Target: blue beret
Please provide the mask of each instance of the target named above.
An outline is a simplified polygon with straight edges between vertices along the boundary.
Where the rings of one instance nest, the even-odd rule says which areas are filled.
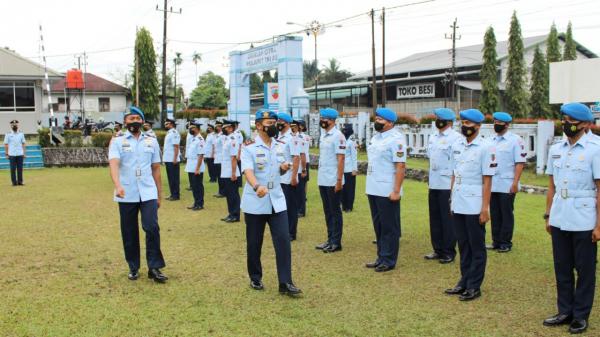
[[[300,125],[305,127],[306,126],[306,122],[305,121],[301,119],[302,120],[297,120],[296,122]]]
[[[255,120],[270,119],[278,119],[278,117],[277,113],[271,110],[262,108],[264,109],[259,109],[256,113],[256,115]]]
[[[130,106],[129,112],[127,112],[126,111],[125,116],[132,115],[139,115],[144,121],[145,117],[143,111],[139,108],[134,106]]]
[[[593,121],[593,115],[589,107],[581,103],[568,103],[562,105],[560,110],[562,114],[567,115],[572,118],[576,120],[585,122],[589,122]]]
[[[437,108],[433,110],[436,117],[437,118],[441,120],[451,121],[455,121],[456,120],[456,116],[455,112],[451,109],[447,108]]]
[[[376,116],[378,116],[384,119],[393,123],[395,123],[397,119],[397,114],[392,110],[388,108],[377,108],[376,111]]]
[[[277,118],[280,120],[282,120],[288,123],[291,123],[293,120],[290,114],[289,114],[285,112],[281,112],[277,114]]]
[[[338,111],[332,108],[323,108],[325,109],[320,109],[320,116],[323,118],[333,119],[337,119],[338,115]]]
[[[503,122],[508,123],[512,122],[512,118],[511,115],[505,112],[494,112],[493,115],[493,119]]]
[[[468,109],[460,112],[460,118],[464,120],[468,120],[475,123],[480,123],[484,120],[484,116],[482,112],[477,109]]]

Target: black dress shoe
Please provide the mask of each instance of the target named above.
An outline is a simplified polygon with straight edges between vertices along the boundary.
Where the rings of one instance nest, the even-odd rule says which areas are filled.
[[[320,244],[316,246],[315,245],[315,249],[321,250],[325,250],[324,249],[330,246],[329,242],[325,242]]]
[[[216,194],[214,195],[213,196],[213,197],[218,198],[224,198],[225,196],[220,194]]]
[[[225,222],[230,223],[240,222],[240,218],[238,217],[229,217],[228,219],[224,220]]]
[[[264,290],[264,286],[262,282],[260,281],[251,281],[250,283],[250,287],[255,290]]]
[[[232,217],[229,215],[225,217],[220,219],[222,221],[226,221],[230,219]]]
[[[300,218],[305,217],[305,214],[303,213],[298,213],[298,217]]]
[[[586,320],[582,319],[574,319],[571,323],[569,328],[569,332],[572,334],[576,334],[583,333],[586,329],[587,331],[588,324]]]
[[[191,187],[187,187],[186,190],[188,191],[192,191],[192,188]]]
[[[506,253],[511,251],[511,247],[501,247],[495,250],[499,253]]]
[[[191,208],[191,210],[196,211],[202,210],[205,208],[202,206],[193,206],[195,207]]]
[[[375,272],[385,272],[390,271],[394,269],[395,268],[384,264],[380,264],[375,268]]]
[[[290,241],[296,241],[296,237],[291,236],[290,239]]]
[[[195,208],[195,205],[191,205],[193,206],[188,206],[187,209],[191,210]]]
[[[322,250],[324,251],[322,252],[327,253],[333,253],[337,251],[341,251],[343,246],[339,245],[332,244]]]
[[[557,326],[561,325],[570,324],[573,320],[571,315],[565,314],[558,314],[548,318],[543,321],[543,325],[546,326]]]
[[[158,283],[165,283],[168,279],[159,269],[155,268],[151,269],[149,269],[148,274],[148,278],[153,280]]]
[[[366,263],[365,266],[367,268],[375,268],[379,266],[381,264],[377,261],[372,261],[374,262]]]
[[[175,197],[171,196],[169,197],[165,200],[172,201],[177,201],[181,199],[179,197]]]
[[[446,264],[450,263],[454,261],[454,257],[444,256],[440,256],[438,262],[441,264]]]
[[[302,291],[293,284],[291,283],[285,283],[279,285],[279,293],[282,294],[287,295],[291,297],[296,297],[302,293]]]
[[[481,296],[481,291],[478,289],[469,289],[459,296],[459,300],[462,301],[470,301],[475,299]]]
[[[440,258],[440,255],[434,252],[429,254],[428,254],[424,256],[424,259],[429,260],[435,260]]]
[[[486,249],[489,250],[496,250],[500,247],[495,246],[492,244],[488,245],[486,245]]]
[[[450,288],[445,290],[444,293],[448,295],[460,295],[464,293],[465,292],[465,288],[460,286],[455,286],[454,288]]]
[[[128,274],[128,279],[133,281],[138,279],[139,277],[139,271],[137,270],[133,271],[132,269]]]

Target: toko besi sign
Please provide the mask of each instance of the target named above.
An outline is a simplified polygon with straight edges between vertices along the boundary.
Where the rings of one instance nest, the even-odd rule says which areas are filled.
[[[272,69],[277,68],[278,64],[278,48],[276,44],[270,44],[253,49],[241,54],[242,60],[243,72],[260,72]]]
[[[412,98],[435,97],[435,83],[431,82],[432,83],[425,83],[415,84],[411,85],[397,86],[397,99]]]

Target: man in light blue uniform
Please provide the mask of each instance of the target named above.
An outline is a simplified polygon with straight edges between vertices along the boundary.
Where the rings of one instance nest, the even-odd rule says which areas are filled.
[[[397,114],[389,108],[377,108],[374,124],[374,128],[377,133],[371,139],[367,147],[368,157],[368,167],[366,187],[366,193],[368,198],[374,230],[376,235],[377,251],[377,260],[366,264],[366,268],[374,268],[376,272],[386,272],[395,268],[397,261],[399,249],[399,242],[401,235],[400,208],[400,200],[402,193],[402,187],[405,175],[406,151],[405,137],[393,127],[397,119]]]
[[[296,240],[298,219],[297,193],[298,179],[298,173],[300,162],[300,152],[297,143],[292,135],[290,124],[292,122],[292,118],[288,113],[282,112],[278,114],[277,128],[280,133],[276,141],[277,156],[287,172],[280,177],[281,185],[285,197],[289,228],[289,232],[291,241]]]
[[[453,156],[452,160],[453,174],[451,182],[452,189],[451,196],[451,205],[452,217],[460,255],[460,267],[461,277],[456,286],[444,291],[450,295],[460,295],[459,300],[464,301],[473,300],[481,296],[480,288],[484,278],[487,258],[485,243],[485,225],[489,218],[489,207],[491,191],[491,178],[494,174],[497,166],[495,150],[493,146],[482,138],[479,132],[484,116],[478,109],[469,109],[460,112],[461,124],[461,132],[464,137],[456,141],[452,146]]]
[[[10,165],[10,171],[12,184],[13,186],[24,185],[23,180],[23,163],[26,156],[26,142],[24,134],[18,130],[19,121],[15,120],[10,121],[11,131],[5,134],[4,141],[5,155],[9,161]]]
[[[453,124],[456,118],[456,114],[453,110],[446,108],[438,108],[433,110],[436,117],[435,123],[437,130],[430,136],[428,144],[427,153],[429,160],[429,186],[428,197],[431,242],[434,251],[423,258],[429,260],[438,260],[441,264],[453,262],[456,254],[456,238],[450,214],[450,195],[452,171],[451,159],[452,157],[452,144],[462,136],[459,133],[453,130]]]
[[[558,314],[547,319],[542,323],[546,326],[554,326],[570,324],[569,331],[573,333],[581,333],[587,329],[589,316],[593,305],[596,283],[597,242],[600,238],[600,218],[598,205],[600,201],[600,143],[592,137],[585,135],[585,130],[593,121],[593,115],[586,105],[578,103],[569,103],[561,107],[563,130],[568,138],[550,147],[546,172],[550,176],[545,215],[546,230],[551,234],[556,282]],[[577,280],[574,276],[573,270],[577,271]]]
[[[215,141],[215,137],[214,126],[208,123],[207,128],[207,134],[205,142],[205,151],[204,155],[205,161],[209,175],[209,182],[215,182],[218,177],[215,173],[214,161],[215,151],[214,145]]]
[[[213,197],[220,198],[224,198],[225,194],[222,180],[220,179],[222,163],[222,152],[223,141],[227,137],[223,135],[222,128],[223,124],[222,121],[216,121],[215,126],[216,132],[214,144],[215,154],[214,159],[215,171],[217,179],[218,187],[218,192]]]
[[[303,169],[306,167],[307,155],[305,152],[306,147],[305,144],[305,139],[300,132],[300,120],[293,120],[290,125],[295,146],[298,148],[299,154],[299,167],[297,177],[296,196],[295,194],[296,202],[297,215],[298,219],[301,215],[300,213],[303,202],[305,203],[305,180],[306,174]]]
[[[180,135],[175,128],[175,121],[171,119],[166,119],[164,127],[168,130],[164,140],[163,153],[163,162],[165,165],[168,181],[170,191],[170,195],[167,200],[172,201],[176,201],[180,199],[180,170],[179,166],[180,158],[180,141],[181,143]]]
[[[110,144],[109,155],[110,174],[115,188],[115,195],[114,199],[119,205],[121,231],[126,260],[129,266],[128,279],[133,280],[139,279],[140,257],[140,250],[138,224],[138,213],[141,214],[142,227],[146,235],[146,257],[149,270],[148,277],[159,283],[165,283],[167,278],[159,269],[166,267],[160,246],[160,236],[157,211],[160,206],[162,190],[160,170],[160,148],[156,139],[146,135],[141,131],[144,114],[139,108],[132,106],[124,118],[127,131],[121,136],[115,137]]]
[[[302,170],[299,185],[301,185],[302,193],[299,204],[299,217],[304,217],[306,214],[306,204],[307,200],[306,195],[308,186],[307,185],[310,175],[310,152],[311,137],[307,133],[307,129],[305,120],[298,120],[299,130],[299,137],[302,138],[303,144],[303,154],[305,158],[305,161],[301,163]]]
[[[496,112],[493,114],[494,124],[494,129],[497,135],[493,139],[493,143],[496,149],[496,153],[498,166],[494,176],[492,178],[492,191],[490,205],[492,238],[493,244],[486,248],[493,249],[500,253],[504,253],[509,252],[512,248],[512,240],[514,228],[514,202],[516,194],[519,192],[519,183],[526,159],[526,155],[524,143],[521,137],[509,131],[508,129],[513,118],[506,112]]]
[[[190,130],[194,123],[194,121],[188,121],[186,125],[187,132],[186,135],[185,152],[188,153],[186,152],[190,149],[189,148],[191,141],[194,137]],[[188,188],[185,189],[192,192],[192,182],[193,181],[189,180],[189,184]],[[187,159],[187,154],[186,157]]]
[[[281,171],[287,172],[289,168],[278,155],[274,138],[277,134],[276,122],[277,113],[262,108],[256,114],[255,124],[258,135],[254,140],[243,146],[241,153],[242,170],[246,178],[241,204],[246,225],[247,253],[247,266],[252,289],[263,290],[264,286],[262,282],[262,267],[260,259],[265,227],[268,222],[270,228],[275,254],[279,284],[279,292],[291,296],[298,296],[302,291],[294,286],[292,279],[291,262],[291,248],[285,198],[281,186],[280,177]]]
[[[220,178],[223,186],[225,196],[227,201],[228,215],[220,220],[227,222],[240,222],[240,201],[239,188],[240,170],[237,159],[238,151],[237,138],[234,134],[234,125],[235,121],[229,120],[223,120],[223,129],[224,139],[222,147],[222,162]]]
[[[186,157],[187,161],[185,166],[185,170],[188,174],[194,201],[193,205],[187,208],[195,211],[202,210],[204,205],[204,191],[203,178],[205,167],[203,159],[205,151],[205,143],[200,131],[201,124],[192,122],[189,128],[189,134],[193,136],[186,145]]]
[[[334,109],[330,108],[320,109],[320,120],[321,134],[319,146],[320,152],[319,158],[318,181],[319,190],[322,201],[325,218],[327,226],[327,241],[315,247],[326,253],[331,253],[342,250],[341,242],[343,229],[343,217],[340,204],[341,192],[344,182],[343,178],[346,144],[345,138],[335,125],[335,121],[338,116],[338,112]]]
[[[346,124],[341,131],[346,139],[346,147],[344,169],[344,185],[342,191],[341,203],[343,212],[352,212],[355,198],[356,178],[358,171],[358,163],[356,142],[351,137],[354,133],[351,124]]]

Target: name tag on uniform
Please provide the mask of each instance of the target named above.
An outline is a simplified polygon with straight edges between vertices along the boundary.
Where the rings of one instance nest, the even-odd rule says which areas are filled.
[[[140,177],[141,175],[141,169],[139,168],[138,167],[135,171],[135,173],[136,177]]]
[[[552,155],[552,158],[555,159],[560,159],[561,157],[561,155],[560,154],[559,154]]]
[[[274,187],[274,183],[272,182],[268,182],[267,184],[267,188],[269,189],[273,189]]]
[[[566,189],[561,189],[561,194],[560,192],[561,198],[566,199],[568,198],[568,190]]]

